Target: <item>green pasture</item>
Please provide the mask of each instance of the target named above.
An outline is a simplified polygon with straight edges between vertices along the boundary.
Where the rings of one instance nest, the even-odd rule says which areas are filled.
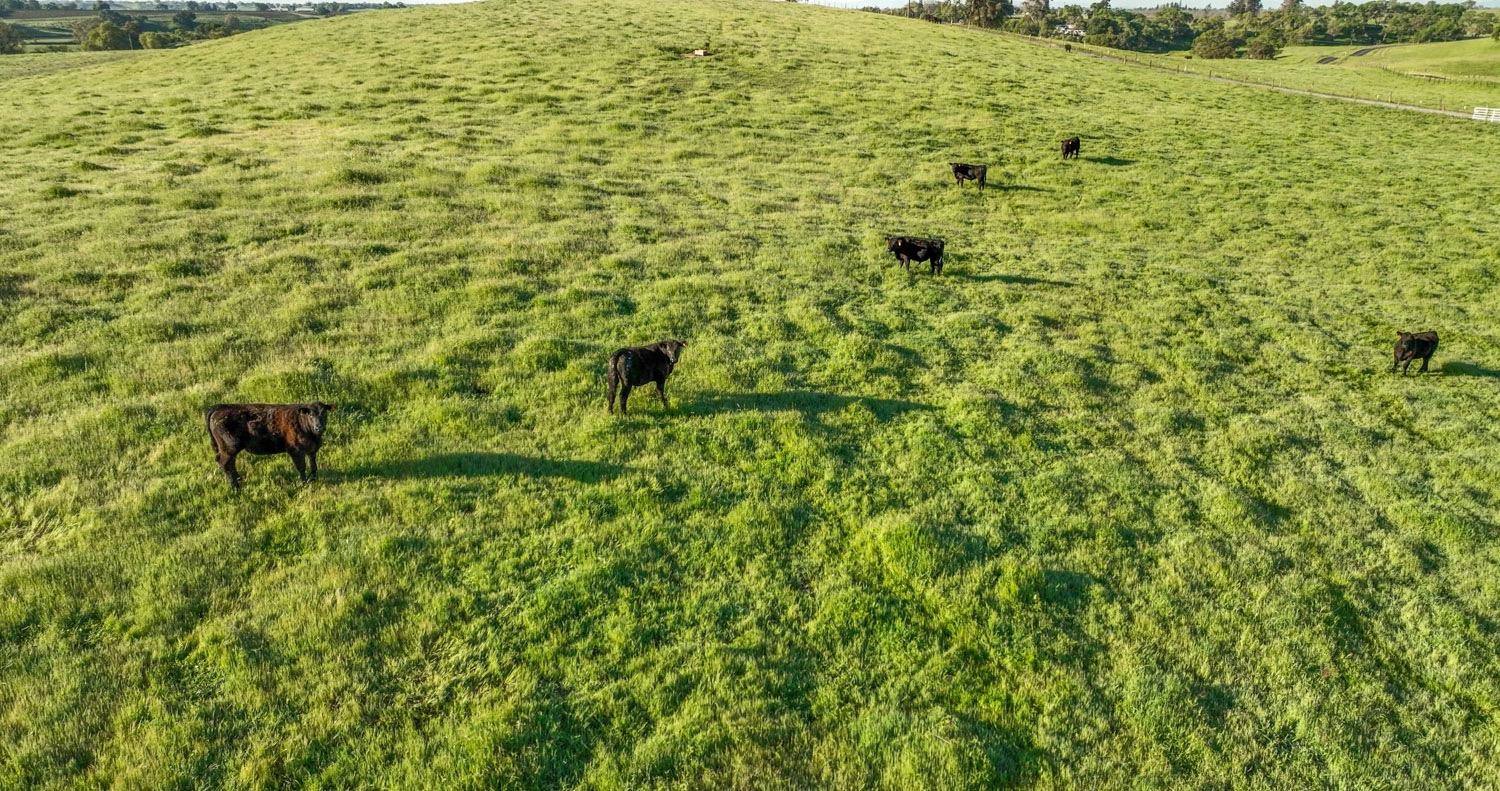
[[[1478,107],[1500,106],[1500,42],[1488,38],[1464,41],[1393,45],[1388,47],[1346,46],[1287,47],[1275,60],[1195,60],[1186,52],[1155,55],[1107,50],[1110,54],[1175,69],[1353,97],[1396,102],[1434,108],[1465,111]],[[1317,62],[1328,56],[1338,60],[1324,64]],[[1369,49],[1363,56],[1353,53]]]
[[[1482,788],[1500,774],[1500,231],[1494,125],[1277,94],[1065,53],[962,27],[759,0],[509,0],[352,15],[129,56],[15,56],[0,96],[0,674],[0,787],[756,788]],[[214,465],[201,411],[217,401],[332,401],[321,483],[300,486],[286,458],[245,458],[246,489],[233,495]],[[688,341],[665,408],[641,392],[628,418],[605,414],[603,364],[614,348],[671,337]],[[950,252],[943,276],[901,273],[882,246],[891,232],[943,236]],[[1438,330],[1442,343],[1427,376],[1388,373],[1397,330]],[[953,186],[948,161],[989,163],[989,190]],[[1081,134],[1083,158],[1061,162],[1058,140]]]

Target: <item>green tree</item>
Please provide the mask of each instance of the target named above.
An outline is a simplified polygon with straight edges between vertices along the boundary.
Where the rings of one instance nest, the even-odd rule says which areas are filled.
[[[152,31],[148,31],[140,34],[139,40],[140,44],[143,49],[161,49],[170,48],[172,44],[172,39],[168,34]]]
[[[81,43],[84,50],[123,50],[131,48],[131,39],[128,33],[123,29],[109,21],[101,21],[90,29]]]
[[[1198,58],[1207,59],[1223,59],[1234,58],[1236,54],[1235,42],[1221,29],[1211,29],[1200,33],[1194,42],[1192,49],[1193,55]]]
[[[1239,16],[1247,14],[1254,15],[1259,13],[1262,8],[1261,0],[1231,0],[1227,7],[1228,13],[1232,16]]]
[[[1023,0],[1021,8],[1023,16],[1039,25],[1045,23],[1047,17],[1050,11],[1050,5],[1049,0]]]
[[[982,27],[997,27],[1015,10],[1010,0],[969,0],[967,7],[967,19],[970,24]]]
[[[180,11],[173,15],[173,25],[178,29],[190,31],[197,27],[197,21],[196,14],[191,11]]]
[[[1269,60],[1276,58],[1279,50],[1277,46],[1266,38],[1262,37],[1254,40],[1247,45],[1246,56],[1252,59]]]
[[[22,51],[24,41],[19,31],[15,26],[0,22],[0,54],[14,54]]]

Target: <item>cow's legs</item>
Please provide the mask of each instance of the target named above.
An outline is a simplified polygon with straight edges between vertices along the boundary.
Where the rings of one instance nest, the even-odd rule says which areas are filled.
[[[611,374],[608,378],[607,384],[608,392],[608,412],[613,415],[614,412],[616,399],[619,388],[619,381]]]
[[[1428,367],[1431,355],[1423,357],[1419,372],[1423,373],[1428,372]]]
[[[297,470],[301,481],[305,483],[308,480],[304,454],[296,451],[288,451],[288,454]]]
[[[225,474],[232,488],[238,490],[241,485],[241,480],[236,468],[235,460],[238,452],[221,449],[217,455],[217,462]]]
[[[620,391],[620,414],[624,415],[628,413],[628,401],[632,388],[630,384],[623,384]]]
[[[1409,372],[1409,368],[1411,363],[1411,358],[1407,358],[1403,367],[1402,372],[1403,376]]]
[[[315,450],[308,454],[308,459],[310,470],[310,480],[317,480],[318,476],[317,451]]]
[[[655,383],[664,409],[669,407],[668,401],[665,395],[664,387],[665,379],[663,378],[656,378]]]
[[[1399,365],[1401,361],[1399,356],[1394,356],[1392,365],[1389,372],[1393,373],[1396,372]]]

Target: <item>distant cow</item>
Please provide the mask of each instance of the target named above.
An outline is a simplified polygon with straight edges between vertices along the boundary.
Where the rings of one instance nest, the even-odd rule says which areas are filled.
[[[1081,139],[1077,135],[1063,140],[1061,144],[1061,148],[1063,159],[1077,158],[1081,150]]]
[[[941,274],[943,267],[943,259],[945,242],[941,239],[903,236],[886,237],[888,250],[898,259],[906,271],[910,272],[910,261],[929,261],[931,274]]]
[[[957,185],[961,186],[964,181],[976,181],[981,193],[986,183],[987,166],[982,164],[949,163]]]
[[[664,408],[669,405],[664,390],[665,383],[679,360],[685,344],[684,340],[663,340],[648,346],[621,348],[609,357],[607,379],[609,394],[609,413],[613,413],[618,392],[621,414],[628,414],[628,399],[633,388],[654,382],[656,386]]]
[[[210,407],[205,414],[207,426],[219,464],[233,488],[238,489],[242,483],[235,465],[236,456],[243,451],[259,455],[288,453],[302,481],[316,480],[318,474],[317,455],[326,426],[327,413],[335,407],[325,403],[302,403],[298,404],[221,404]]]
[[[1398,330],[1398,339],[1395,345],[1393,365],[1390,372],[1395,372],[1396,368],[1404,362],[1401,373],[1406,374],[1412,361],[1418,358],[1422,360],[1419,372],[1427,372],[1429,363],[1438,346],[1439,340],[1436,332],[1427,332],[1409,333]]]

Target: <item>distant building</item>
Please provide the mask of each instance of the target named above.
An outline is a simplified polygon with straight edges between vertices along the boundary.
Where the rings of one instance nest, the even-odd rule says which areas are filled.
[[[1055,34],[1059,37],[1063,37],[1081,39],[1085,38],[1086,33],[1085,29],[1075,24],[1069,23],[1057,25],[1055,28]]]

